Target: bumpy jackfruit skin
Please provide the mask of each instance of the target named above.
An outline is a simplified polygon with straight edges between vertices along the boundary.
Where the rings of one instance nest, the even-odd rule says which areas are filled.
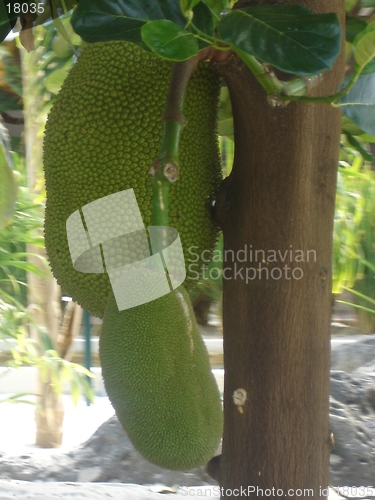
[[[97,199],[125,189],[134,188],[145,226],[150,225],[152,189],[148,168],[159,153],[161,134],[161,119],[170,78],[172,65],[130,43],[117,41],[101,43],[86,44],[78,62],[72,69],[54,103],[46,127],[44,147],[44,163],[47,194],[45,225],[45,242],[52,270],[64,293],[71,296],[83,307],[94,315],[102,317],[111,288],[107,274],[85,274],[74,270],[69,252],[66,233],[66,220],[74,211]],[[170,226],[179,230],[187,266],[187,278],[184,285],[189,289],[198,280],[202,262],[188,262],[195,259],[189,248],[193,247],[194,254],[200,254],[205,250],[212,250],[219,231],[210,218],[210,201],[217,191],[221,178],[221,171],[216,130],[219,83],[217,76],[209,67],[201,67],[192,76],[184,105],[184,113],[187,123],[182,133],[180,151],[180,177],[170,190]]]
[[[149,303],[119,312],[113,294],[110,296],[104,317],[100,342],[100,357],[105,386],[118,418],[135,447],[148,461],[165,468],[175,470],[187,470],[206,463],[214,454],[220,441],[223,423],[220,395],[214,378],[210,370],[208,355],[198,329],[189,299],[183,286],[177,290]]]

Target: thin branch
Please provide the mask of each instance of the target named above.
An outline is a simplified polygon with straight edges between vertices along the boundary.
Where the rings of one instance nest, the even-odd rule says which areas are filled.
[[[198,55],[185,61],[174,64],[169,87],[164,111],[162,117],[162,124],[163,128],[160,152],[150,168],[150,175],[153,176],[152,182],[153,188],[151,226],[168,226],[169,222],[169,186],[178,179],[178,151],[181,132],[185,123],[185,119],[182,112],[184,99],[190,78],[193,72],[196,68],[201,56]]]
[[[182,62],[178,62],[174,64],[173,68],[164,111],[162,117],[162,121],[170,120],[177,121],[184,124],[184,120],[182,113],[183,102],[191,75],[196,68],[198,63],[197,57],[194,57]]]

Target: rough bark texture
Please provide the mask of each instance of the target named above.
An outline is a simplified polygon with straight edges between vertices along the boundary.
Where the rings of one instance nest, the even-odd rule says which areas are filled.
[[[60,289],[52,275],[50,274],[46,277],[42,277],[28,272],[27,280],[29,288],[28,291],[28,300],[29,304],[28,309],[36,323],[46,328],[54,344],[59,332],[61,318],[60,297]],[[53,392],[50,380],[43,380],[40,370],[38,374],[37,385],[35,391],[38,395],[37,402],[38,406],[35,410],[36,432],[35,445],[45,448],[61,446],[62,440],[62,429],[64,414],[64,410],[60,396]],[[46,258],[46,254],[44,249],[29,245],[28,251]],[[28,261],[39,267],[45,271],[45,267],[41,265],[41,261],[33,256],[29,256]],[[35,329],[31,327],[31,335],[36,341],[40,343],[40,337]]]
[[[312,489],[316,499],[326,494],[331,443],[328,419],[329,407],[330,326],[331,304],[331,249],[336,181],[340,134],[340,112],[327,105],[291,103],[285,108],[273,108],[267,103],[264,92],[243,65],[234,60],[222,64],[221,71],[228,85],[232,101],[235,129],[235,161],[232,175],[223,183],[217,205],[217,215],[224,232],[225,249],[235,251],[224,260],[225,275],[223,300],[225,380],[225,416],[223,453],[218,473],[220,485],[225,489],[256,487],[264,489],[249,496],[278,498],[277,490],[289,498],[312,498],[312,494],[303,489]],[[315,91],[315,95],[333,94],[343,77],[343,61],[341,57],[333,71],[326,73],[323,82]],[[307,0],[301,2],[315,12],[338,12],[343,18],[344,0]],[[262,254],[255,255],[255,250],[264,250],[267,259],[268,251],[282,252],[275,261],[262,262]],[[246,268],[256,268],[256,279],[251,279],[255,271],[251,271],[246,284]],[[222,499],[231,496],[223,491]],[[241,252],[247,247],[247,258]],[[303,491],[293,494],[290,489]],[[275,494],[265,491],[274,488]],[[242,267],[242,276],[236,273]],[[288,250],[287,259],[281,261]],[[259,276],[259,263],[263,269]]]
[[[42,107],[43,103],[43,98],[40,93],[39,75],[37,70],[40,59],[40,54],[38,50],[28,53],[22,49],[22,69],[25,123],[24,138],[25,144],[27,179],[28,188],[36,192],[41,189],[43,184],[40,182],[42,157],[42,130],[46,117]],[[27,279],[28,283],[28,297],[29,309],[37,323],[45,327],[53,342],[56,341],[59,331],[61,318],[60,297],[60,290],[50,271],[47,276],[43,277],[28,273]],[[62,428],[64,413],[61,397],[54,393],[50,382],[42,380],[40,371],[39,373],[36,390],[38,406],[35,411],[36,429],[36,445],[42,447],[55,447],[61,445],[62,437]],[[45,249],[29,246],[28,252],[40,255],[46,259]],[[29,255],[28,261],[33,263],[45,271],[45,266],[41,266],[41,260]],[[39,337],[36,332],[32,330],[31,335],[39,342]],[[26,34],[32,31],[27,29]]]

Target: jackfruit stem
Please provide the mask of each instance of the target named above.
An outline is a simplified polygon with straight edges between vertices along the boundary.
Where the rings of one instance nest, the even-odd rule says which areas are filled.
[[[152,205],[151,226],[169,226],[169,188],[172,182],[176,182],[178,178],[178,154],[180,138],[182,129],[186,121],[183,115],[183,103],[190,78],[198,63],[198,59],[195,57],[186,61],[175,63],[173,67],[167,96],[164,111],[162,117],[162,135],[160,151],[158,156],[153,163],[150,169],[153,190],[152,199]],[[161,236],[162,240],[159,245],[164,248],[168,245],[168,241]]]
[[[199,59],[196,55],[194,57],[182,62],[175,63],[173,66],[166,102],[162,118],[163,122],[168,120],[179,121],[182,125],[185,123],[185,119],[182,114],[183,102],[187,89],[190,78],[193,72],[197,67]]]
[[[236,52],[242,60],[251,71],[255,77],[268,94],[273,95],[277,95],[281,94],[283,89],[282,84],[274,74],[269,68],[258,61],[255,57],[248,54],[240,50],[233,48],[234,52]]]
[[[167,163],[171,163],[178,164],[178,152],[180,137],[181,132],[184,124],[177,120],[169,119],[165,119],[163,122],[163,129],[160,152],[158,158],[161,162],[163,167]]]

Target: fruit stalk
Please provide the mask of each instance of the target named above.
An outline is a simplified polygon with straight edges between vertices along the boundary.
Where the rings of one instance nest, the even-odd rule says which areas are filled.
[[[152,207],[151,226],[169,226],[169,190],[171,183],[176,182],[178,178],[178,151],[181,132],[186,121],[183,115],[183,103],[191,75],[197,66],[198,61],[195,57],[185,61],[174,64],[172,72],[165,106],[162,118],[162,124],[163,128],[161,144],[159,155],[152,165],[149,173],[153,176],[152,183],[153,188],[152,199]],[[168,242],[162,241],[162,247],[166,247]]]

